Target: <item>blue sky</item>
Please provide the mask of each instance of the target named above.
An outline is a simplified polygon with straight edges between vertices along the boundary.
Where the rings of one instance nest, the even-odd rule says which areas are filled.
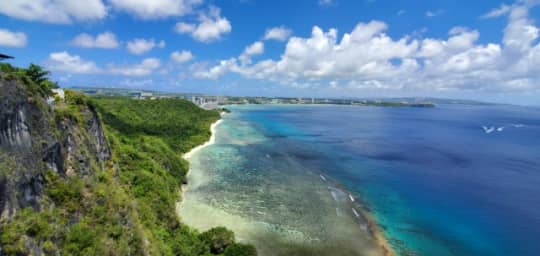
[[[539,0],[500,1],[488,0],[463,1],[389,0],[304,0],[300,1],[224,0],[96,0],[80,1],[58,0],[1,0],[0,5],[0,52],[16,56],[12,63],[23,66],[32,62],[43,65],[52,71],[52,77],[65,87],[76,86],[116,87],[236,95],[330,97],[375,97],[430,96],[540,105],[540,51],[537,19],[540,15]]]

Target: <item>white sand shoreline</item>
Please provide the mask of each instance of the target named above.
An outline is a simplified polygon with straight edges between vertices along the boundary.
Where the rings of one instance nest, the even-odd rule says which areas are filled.
[[[192,149],[188,152],[183,155],[184,159],[189,161],[190,158],[196,153],[205,147],[209,146],[215,143],[216,137],[216,127],[223,121],[221,117],[223,116],[223,113],[220,113],[220,119],[216,121],[212,124],[210,128],[211,132],[211,136],[209,140],[203,144],[199,145]],[[176,207],[177,209],[177,213],[178,213],[183,201],[184,201],[183,194],[187,189],[188,188],[188,184],[184,184],[182,185],[181,186],[181,197],[182,199],[178,202]],[[191,164],[186,174],[186,178],[187,178],[191,170]]]
[[[197,146],[188,152],[183,155],[183,158],[187,160],[192,157],[195,153],[206,147],[215,143],[216,126],[220,124],[222,121],[221,117],[220,119],[215,122],[211,125],[211,136],[209,140],[203,144],[198,146]]]

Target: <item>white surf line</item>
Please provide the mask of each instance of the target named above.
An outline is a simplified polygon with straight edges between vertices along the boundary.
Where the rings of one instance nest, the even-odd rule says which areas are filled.
[[[320,177],[323,181],[327,181],[325,177],[321,174],[320,173]]]
[[[363,219],[363,221],[366,221],[363,216],[360,216],[360,215],[356,210],[355,208],[352,208],[352,211],[354,215],[355,215],[358,220]],[[368,228],[367,223],[359,223],[360,227],[363,231],[367,231]]]
[[[350,194],[349,195],[349,200],[350,198],[351,202],[355,202],[355,201],[354,197]]]
[[[357,218],[361,217],[360,216],[358,212],[353,208],[352,207],[352,211]]]
[[[335,190],[332,189],[334,188],[328,187],[329,190],[332,197],[334,201],[338,202],[338,200]]]

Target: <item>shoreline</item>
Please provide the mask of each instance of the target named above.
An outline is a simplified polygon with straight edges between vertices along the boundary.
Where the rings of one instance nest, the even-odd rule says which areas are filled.
[[[184,154],[182,156],[185,160],[189,161],[190,158],[196,153],[204,148],[213,144],[215,144],[216,136],[216,127],[223,121],[222,117],[224,113],[220,113],[220,119],[211,124],[210,129],[211,135],[209,139],[209,140],[202,144],[195,147],[188,152]],[[181,187],[181,191],[182,193],[186,191],[187,189],[188,183],[186,184],[182,184]],[[181,199],[177,206],[178,210],[181,205],[184,199],[181,196],[182,200]],[[186,180],[191,170],[191,167],[189,167],[187,172],[186,175]]]
[[[375,219],[370,213],[363,209],[359,209],[361,215],[365,218],[367,223],[368,229],[376,241],[378,245],[382,248],[383,254],[386,256],[395,256],[396,254],[392,247],[391,246],[388,240],[380,229]]]
[[[360,221],[364,220],[368,231],[377,244],[381,249],[384,256],[396,256],[396,253],[390,244],[389,241],[381,230],[373,215],[365,209],[363,207],[364,203],[362,198],[357,197],[353,197],[351,193],[345,187],[335,180],[323,173],[319,173],[320,178],[324,182],[334,186],[339,189],[347,193],[349,201],[349,205],[352,206],[352,211],[357,220]]]

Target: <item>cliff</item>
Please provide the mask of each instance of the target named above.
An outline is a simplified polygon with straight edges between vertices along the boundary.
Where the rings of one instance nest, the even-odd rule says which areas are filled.
[[[3,75],[0,79],[0,210],[0,224],[10,223],[22,209],[31,209],[35,212],[43,211],[45,207],[55,207],[54,202],[50,202],[46,192],[50,180],[47,176],[55,175],[64,179],[71,177],[81,179],[94,174],[97,168],[103,169],[112,156],[96,112],[91,106],[80,106],[77,113],[82,120],[77,120],[62,112],[69,105],[58,102],[56,110],[46,102],[47,95],[41,95],[30,91],[23,82]],[[8,230],[2,229],[2,244],[8,247],[1,252],[6,253],[11,249],[25,253],[32,252],[36,255],[43,254],[43,245],[30,235],[18,239],[19,244],[10,247],[9,243],[15,245],[14,241],[5,241],[15,233],[7,234]]]
[[[79,124],[70,119],[57,117],[52,108],[46,104],[43,97],[39,95],[30,95],[21,84],[14,80],[0,79],[0,102],[2,107],[0,111],[0,147],[2,168],[0,202],[1,219],[11,218],[18,209],[30,206],[37,210],[41,209],[39,202],[43,195],[43,188],[45,171],[49,170],[62,175],[88,175],[92,173],[90,166],[95,163],[103,168],[105,164],[110,158],[110,150],[108,146],[95,110],[87,106],[79,110],[87,122]]]
[[[188,164],[180,155],[209,138],[209,125],[219,117],[217,112],[203,110],[186,101],[178,100],[140,101],[121,98],[89,98],[76,92],[66,91],[64,99],[53,95],[50,81],[33,77],[28,69],[19,69],[1,64],[0,76],[0,255],[241,255],[257,255],[253,247],[236,243],[233,233],[221,227],[201,233],[182,224],[174,208],[179,199],[181,183],[185,181]]]

